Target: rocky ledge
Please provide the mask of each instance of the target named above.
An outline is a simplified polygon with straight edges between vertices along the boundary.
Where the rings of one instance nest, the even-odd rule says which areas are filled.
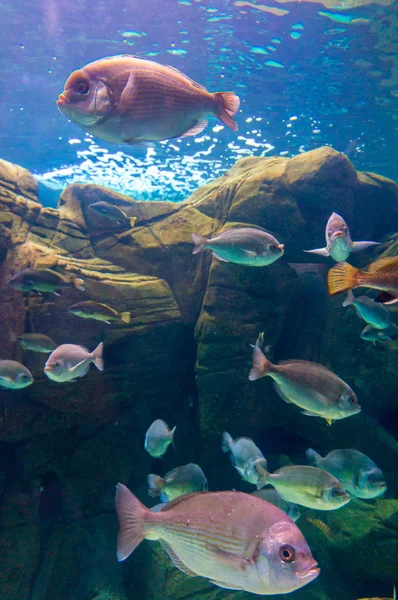
[[[322,577],[295,597],[325,598],[332,587],[344,598],[387,595],[392,577],[391,557],[398,552],[398,477],[398,411],[396,403],[398,344],[391,341],[377,347],[360,339],[361,323],[354,311],[341,308],[342,297],[329,298],[324,280],[333,260],[315,258],[302,250],[323,246],[325,222],[334,210],[350,224],[353,239],[380,240],[382,245],[352,258],[360,266],[395,248],[398,218],[398,187],[394,182],[373,173],[358,172],[346,156],[327,146],[292,158],[243,158],[224,176],[203,187],[182,203],[138,202],[97,185],[71,185],[61,195],[57,210],[41,206],[34,177],[24,169],[0,160],[0,357],[22,361],[33,373],[35,384],[21,391],[1,391],[0,432],[1,453],[0,474],[2,539],[0,585],[2,600],[146,600],[196,598],[203,600],[252,597],[241,593],[222,591],[197,578],[191,580],[177,571],[157,545],[146,542],[122,568],[115,562],[116,519],[112,508],[115,482],[126,482],[147,504],[146,475],[192,461],[200,462],[212,489],[232,488],[248,491],[219,449],[222,431],[253,437],[275,469],[287,454],[292,462],[305,464],[305,449],[311,445],[323,454],[334,448],[354,447],[370,455],[385,472],[390,487],[385,497],[373,503],[354,502],[334,513],[311,516],[325,521],[325,529],[302,517],[302,528],[322,568]],[[251,384],[247,378],[251,362],[250,345],[262,329],[273,359],[299,358],[321,362],[351,384],[360,399],[361,414],[328,427],[324,421],[309,418],[280,400],[268,379]],[[258,269],[220,262],[207,252],[192,256],[192,232],[210,236],[238,223],[260,226],[273,232],[286,249],[284,257],[268,267]],[[58,343],[78,343],[93,349],[101,339],[105,345],[105,372],[91,369],[86,377],[73,384],[56,384],[43,375],[44,356],[22,351],[13,340],[24,332],[46,333]],[[27,267],[50,267],[68,277],[84,278],[85,292],[67,288],[60,296],[23,294],[5,285],[10,276]],[[154,418],[163,418],[172,426],[177,425],[176,454],[169,452],[162,463],[150,459],[143,449],[143,435]],[[88,298],[131,313],[130,325],[108,325],[79,318],[67,312],[69,305]],[[117,230],[87,208],[100,200],[114,204],[136,220],[133,229]],[[62,493],[62,509],[43,518],[43,493]],[[375,560],[374,543],[380,550]]]

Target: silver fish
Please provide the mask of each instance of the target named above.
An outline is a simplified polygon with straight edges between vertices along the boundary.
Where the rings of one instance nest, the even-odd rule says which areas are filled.
[[[274,262],[284,254],[284,245],[279,243],[272,235],[262,230],[248,227],[242,228],[233,228],[225,231],[210,239],[200,235],[192,234],[192,240],[195,245],[193,251],[193,255],[210,248],[214,257],[221,261],[260,267],[268,265]]]
[[[33,376],[27,368],[19,362],[11,360],[0,360],[0,388],[15,389],[21,389],[33,384]]]
[[[260,450],[250,438],[242,437],[233,440],[232,436],[228,433],[224,431],[222,438],[222,448],[223,452],[230,452],[230,456],[232,464],[239,473],[243,479],[252,484],[256,485],[259,477],[258,473],[255,466],[259,462],[265,469],[267,466],[267,462]]]
[[[334,510],[340,508],[349,502],[350,497],[337,478],[319,468],[299,465],[283,467],[272,474],[265,470],[261,465],[257,465],[260,478],[257,485],[258,489],[268,484],[272,485],[287,502],[291,502],[319,510]]]
[[[152,497],[160,496],[162,502],[169,502],[182,495],[189,493],[209,490],[207,480],[201,468],[196,463],[191,463],[176,468],[166,473],[163,478],[155,474],[148,475],[148,485],[149,487],[148,494]]]
[[[385,329],[389,327],[390,323],[390,314],[385,305],[374,301],[373,299],[363,295],[356,298],[350,289],[346,299],[343,303],[343,306],[346,307],[352,305],[354,306],[359,316],[368,324],[377,329]]]
[[[354,392],[343,380],[323,366],[309,361],[297,360],[282,361],[279,365],[272,364],[265,356],[258,345],[259,339],[253,349],[253,365],[249,375],[249,380],[253,381],[265,376],[270,376],[274,381],[274,386],[277,393],[285,402],[295,404],[303,409],[302,413],[311,416],[316,416],[324,418],[330,424],[335,420],[346,418],[360,412],[360,406]]]
[[[357,252],[375,245],[380,244],[377,242],[371,242],[367,241],[357,242],[353,242],[351,239],[348,227],[346,223],[342,217],[336,213],[332,213],[327,223],[325,232],[326,242],[326,247],[307,251],[304,252],[313,253],[324,257],[331,256],[336,262],[345,262],[351,252]]]
[[[49,357],[45,365],[44,370],[45,374],[52,380],[58,382],[63,382],[72,381],[87,374],[87,373],[92,362],[101,372],[104,368],[103,353],[103,344],[102,341],[92,353],[85,347],[72,344],[64,344],[55,349]]]
[[[364,499],[377,497],[382,495],[387,489],[383,473],[371,459],[364,454],[354,449],[344,449],[331,451],[324,458],[312,449],[308,449],[306,453],[309,463],[328,472],[336,477],[347,491],[353,496]]]
[[[173,439],[176,428],[176,425],[171,431],[167,425],[162,419],[157,419],[150,426],[146,433],[144,446],[146,451],[153,457],[158,458],[162,457],[171,443],[174,443]]]
[[[301,514],[298,505],[292,502],[288,502],[282,498],[276,489],[270,488],[265,489],[255,490],[252,495],[259,497],[276,506],[285,512],[294,522],[298,520]]]
[[[49,353],[53,351],[56,347],[55,342],[49,337],[43,334],[33,333],[27,333],[29,334],[24,334],[16,338],[24,350],[29,350],[44,353]]]
[[[398,330],[394,323],[386,329],[380,330],[368,325],[362,330],[360,337],[364,340],[373,342],[376,346],[377,342],[382,342],[386,340],[393,340],[397,339],[398,335]]]
[[[116,509],[120,527],[117,546],[118,561],[125,560],[144,539],[158,540],[169,555],[175,566],[189,576],[202,576],[221,588],[247,591],[263,595],[291,592],[302,587],[317,577],[320,571],[301,532],[283,511],[261,499],[247,494],[232,491],[199,493],[182,496],[158,512],[151,512],[123,484],[117,484]]]

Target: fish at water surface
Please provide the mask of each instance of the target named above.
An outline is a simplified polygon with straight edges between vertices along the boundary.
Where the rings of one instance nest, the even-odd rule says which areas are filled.
[[[262,595],[291,592],[302,587],[316,578],[320,571],[301,532],[286,514],[275,506],[259,498],[239,492],[208,492],[181,496],[157,512],[150,512],[123,484],[117,484],[116,509],[120,526],[117,547],[117,554],[119,561],[125,560],[144,539],[159,540],[177,568],[190,576],[201,576],[226,589],[242,590]]]
[[[157,141],[199,134],[207,126],[207,117],[213,115],[236,131],[237,127],[233,117],[239,109],[240,101],[234,92],[209,93],[205,88],[174,68],[128,55],[120,55],[97,60],[72,73],[66,81],[64,90],[56,103],[60,111],[83,130],[105,141],[117,144],[144,145]]]

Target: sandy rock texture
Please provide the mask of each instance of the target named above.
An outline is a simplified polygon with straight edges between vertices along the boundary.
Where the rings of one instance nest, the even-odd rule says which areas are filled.
[[[296,464],[305,464],[305,448],[312,447],[323,454],[334,448],[354,447],[370,455],[385,472],[389,487],[386,497],[373,502],[356,502],[327,515],[308,511],[299,522],[322,569],[322,577],[296,595],[297,600],[325,598],[338,592],[342,598],[388,596],[392,582],[391,557],[398,554],[398,479],[398,411],[396,403],[398,344],[390,341],[377,347],[359,339],[363,325],[352,308],[342,309],[343,297],[328,297],[325,275],[334,261],[305,254],[302,250],[324,246],[324,228],[333,210],[347,219],[354,240],[381,240],[381,245],[352,257],[352,263],[362,267],[383,253],[395,253],[398,217],[398,186],[377,174],[357,172],[347,157],[326,146],[293,158],[243,158],[225,175],[203,187],[181,204],[136,201],[96,185],[72,185],[62,193],[57,210],[41,206],[34,177],[24,169],[0,160],[0,357],[22,361],[34,374],[34,384],[21,391],[1,390],[0,431],[0,562],[0,595],[3,600],[179,600],[194,597],[199,600],[248,599],[251,595],[218,589],[199,578],[191,579],[176,570],[156,542],[145,542],[127,562],[119,566],[115,559],[117,523],[113,508],[115,483],[122,481],[151,506],[146,486],[147,473],[161,473],[194,460],[203,467],[212,490],[233,488],[251,492],[252,487],[241,481],[220,448],[222,431],[252,437],[268,458],[271,470],[282,464],[286,456]],[[362,413],[329,426],[322,419],[309,418],[277,396],[269,378],[250,383],[251,348],[261,330],[273,361],[295,357],[320,362],[346,380],[358,392]],[[286,248],[285,256],[266,268],[252,268],[217,261],[209,251],[192,256],[192,232],[210,237],[236,225],[255,225],[271,231]],[[92,366],[87,376],[73,383],[57,384],[43,374],[46,355],[22,351],[14,337],[26,332],[46,333],[58,343],[77,343],[92,349],[103,339],[105,370],[101,373]],[[60,295],[20,293],[7,286],[9,277],[26,267],[54,269],[72,282],[76,276],[85,280],[85,291],[69,286]],[[143,450],[144,433],[155,417],[177,426],[175,451],[171,448],[162,461],[154,460]],[[71,304],[88,299],[106,303],[119,311],[130,311],[132,321],[125,325],[80,319],[66,311]],[[100,201],[112,203],[136,220],[134,227],[115,227],[89,210],[89,204]],[[324,521],[326,528],[318,527],[305,516]],[[380,550],[374,558],[374,538]]]

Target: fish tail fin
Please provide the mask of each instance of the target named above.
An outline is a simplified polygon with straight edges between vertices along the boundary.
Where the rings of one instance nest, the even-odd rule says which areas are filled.
[[[255,462],[254,466],[259,476],[258,480],[256,484],[257,489],[260,489],[269,483],[269,476],[270,474],[264,466],[258,462]]]
[[[170,432],[169,435],[169,439],[170,439],[174,449],[175,451],[174,433],[175,435],[176,427],[178,426],[174,426]]]
[[[192,240],[195,245],[192,254],[196,254],[203,251],[205,249],[205,245],[207,241],[207,238],[203,236],[198,234],[192,233]]]
[[[239,109],[240,104],[240,100],[238,96],[233,92],[217,92],[213,94],[216,100],[216,109],[215,113],[218,118],[225,124],[235,131],[237,131],[238,127],[233,117],[237,113]]]
[[[120,316],[122,322],[129,324],[131,319],[131,317],[130,312],[126,311],[127,312],[122,312]]]
[[[100,343],[95,349],[92,354],[94,359],[94,363],[97,368],[101,371],[105,370],[104,369],[103,350],[103,346],[104,348],[103,342],[100,342]]]
[[[85,283],[83,279],[79,278],[75,278],[73,281],[73,285],[80,291],[84,291],[85,289]]]
[[[345,307],[349,306],[353,304],[355,300],[355,297],[351,290],[349,290],[348,293],[347,297],[342,304],[343,307]]]
[[[362,272],[349,264],[344,262],[345,263],[337,263],[328,273],[328,284],[329,294],[333,295],[345,292],[358,286],[360,282]]]
[[[311,465],[318,465],[321,458],[320,454],[313,450],[313,449],[310,448],[306,450],[306,455],[307,459]]]
[[[133,217],[129,219],[130,225],[133,228],[134,227],[137,220],[137,217]]]
[[[230,451],[231,447],[231,443],[233,442],[233,438],[232,437],[229,433],[225,432],[223,432],[222,437],[222,451],[225,453]]]
[[[127,487],[122,484],[118,483],[116,489],[115,505],[120,527],[117,542],[117,557],[119,562],[125,560],[146,537],[145,526],[145,517],[147,512],[150,512],[136,497]]]
[[[267,375],[271,368],[272,364],[266,357],[261,350],[258,345],[253,346],[252,363],[252,368],[249,374],[249,380],[254,381]]]
[[[147,478],[147,482],[149,487],[148,492],[149,496],[154,497],[161,495],[164,486],[165,480],[161,477],[159,475],[153,474],[149,474]]]

